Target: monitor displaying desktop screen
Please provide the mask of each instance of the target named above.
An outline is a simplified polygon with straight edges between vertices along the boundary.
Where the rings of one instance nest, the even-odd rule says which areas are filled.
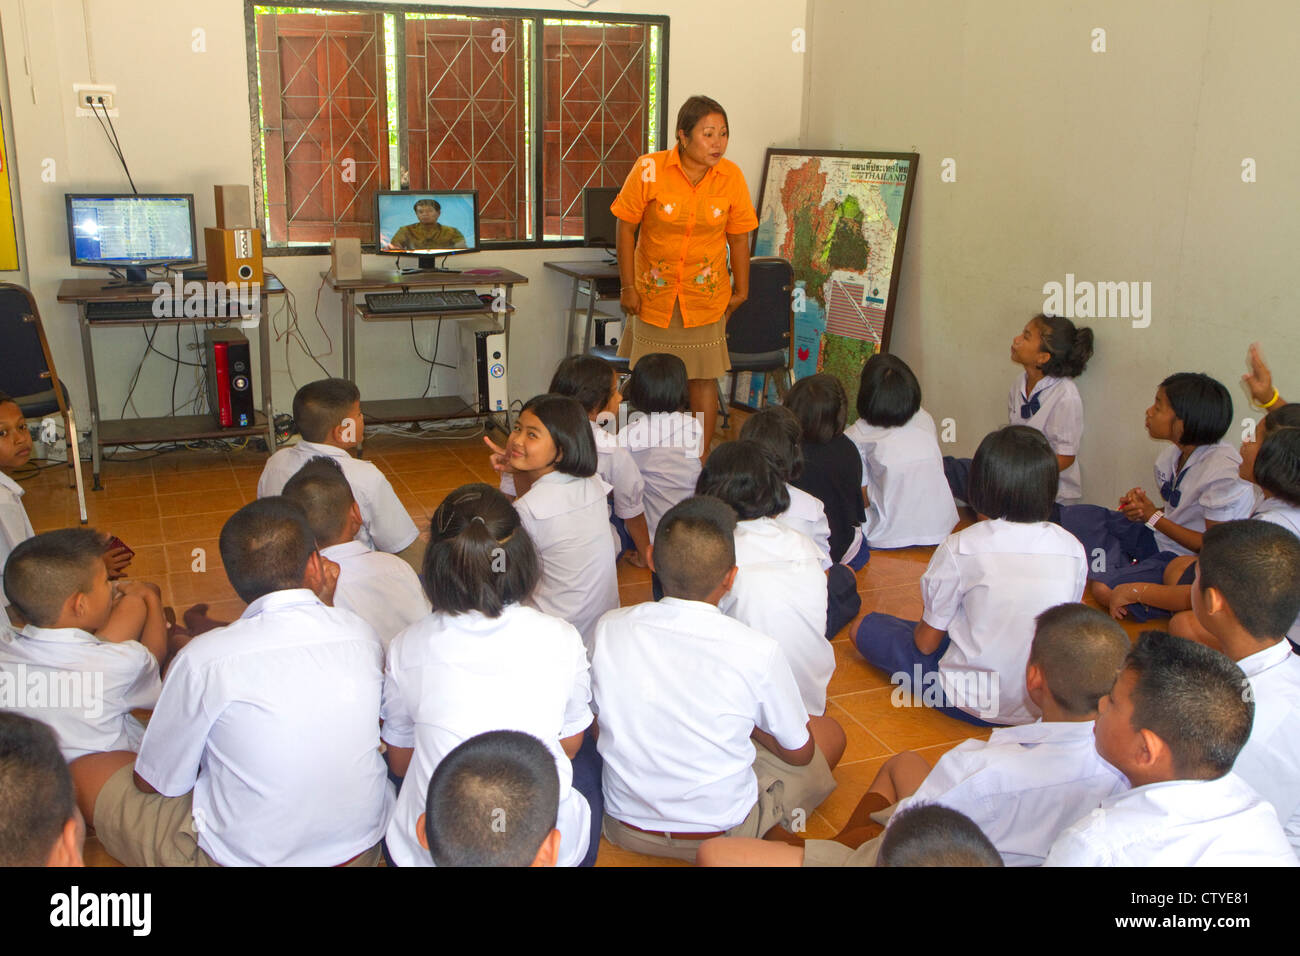
[[[126,269],[128,281],[146,281],[145,270],[147,266],[196,262],[196,234],[193,194],[65,194],[72,265]]]
[[[412,255],[424,259],[456,253],[476,251],[479,244],[477,191],[467,190],[420,191],[377,191],[375,201],[376,251],[383,254]]]

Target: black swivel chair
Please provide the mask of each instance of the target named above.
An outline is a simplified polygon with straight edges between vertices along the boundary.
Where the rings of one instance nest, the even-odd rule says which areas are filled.
[[[70,486],[76,488],[82,524],[88,522],[75,420],[66,388],[57,375],[36,303],[29,290],[16,284],[0,283],[0,390],[10,395],[27,419],[38,419],[57,414],[64,419]]]
[[[766,398],[770,376],[775,374],[778,397],[783,398],[792,383],[793,296],[794,278],[792,266],[788,261],[775,257],[757,257],[750,260],[749,297],[732,315],[727,327],[731,380],[730,401],[735,403],[737,378],[740,373],[762,374],[762,395]]]

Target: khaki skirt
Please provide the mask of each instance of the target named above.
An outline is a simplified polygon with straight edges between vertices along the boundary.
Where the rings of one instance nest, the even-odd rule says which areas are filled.
[[[638,316],[629,316],[617,355],[629,359],[630,367],[634,367],[642,355],[657,353],[673,354],[681,358],[686,367],[688,380],[716,379],[724,375],[730,366],[724,323],[720,317],[714,323],[685,328],[679,304],[675,303],[669,327],[663,328],[646,323]]]

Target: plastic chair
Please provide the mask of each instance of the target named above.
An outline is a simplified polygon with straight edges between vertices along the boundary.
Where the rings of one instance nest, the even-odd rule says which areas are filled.
[[[793,294],[794,278],[792,266],[788,261],[777,257],[757,257],[750,260],[749,297],[733,314],[727,326],[727,334],[731,375],[730,402],[735,403],[737,380],[740,373],[763,374],[762,393],[765,403],[770,375],[779,374],[776,381],[778,397],[783,398],[792,383]]]
[[[0,390],[10,395],[27,419],[38,419],[57,414],[63,418],[67,439],[66,444],[71,487],[76,487],[81,524],[88,520],[82,476],[77,429],[67,391],[56,371],[36,303],[28,289],[12,283],[0,283]]]

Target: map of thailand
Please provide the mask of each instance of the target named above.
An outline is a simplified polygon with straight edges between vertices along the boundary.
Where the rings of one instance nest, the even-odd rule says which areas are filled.
[[[774,152],[768,154],[767,174],[760,203],[755,256],[778,256],[791,262],[796,280],[795,309],[794,372],[796,379],[822,370],[836,375],[846,385],[852,410],[860,369],[867,358],[883,346],[896,283],[894,267],[901,234],[905,234],[906,195],[915,171],[915,159],[877,156],[815,156]]]

